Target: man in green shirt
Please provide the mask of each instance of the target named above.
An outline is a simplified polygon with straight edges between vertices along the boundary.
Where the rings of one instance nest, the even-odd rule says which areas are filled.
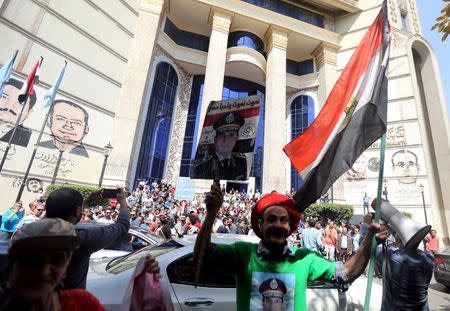
[[[274,192],[261,197],[253,209],[251,219],[253,229],[255,234],[262,239],[258,245],[245,242],[236,242],[230,245],[211,244],[211,233],[215,217],[223,201],[223,195],[218,184],[214,183],[206,198],[207,214],[203,225],[197,237],[194,253],[194,260],[203,259],[201,253],[206,253],[205,260],[213,262],[215,266],[232,273],[236,276],[237,306],[237,311],[252,310],[306,310],[306,290],[307,282],[318,279],[333,280],[339,283],[349,283],[356,279],[364,270],[370,258],[370,244],[374,235],[381,241],[386,239],[388,235],[387,230],[379,232],[379,225],[372,224],[362,245],[352,258],[345,263],[328,261],[316,252],[303,248],[288,248],[286,239],[297,229],[301,215],[296,209],[293,200],[282,194]]]

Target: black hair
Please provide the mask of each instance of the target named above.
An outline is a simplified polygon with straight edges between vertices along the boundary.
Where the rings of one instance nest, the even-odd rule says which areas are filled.
[[[30,188],[30,182],[32,181],[36,181],[40,184],[40,188],[37,190],[42,189],[42,184],[41,180],[40,180],[36,178],[29,178],[27,181],[26,185],[27,189],[27,191],[32,192],[34,191]]]
[[[73,189],[67,188],[63,188],[58,190],[53,191],[48,197],[46,201],[46,217],[51,218],[60,218],[67,221],[75,212],[77,209],[83,205],[83,197],[81,193]]]
[[[396,152],[392,155],[391,160],[393,169],[394,168],[396,164],[394,162],[394,158],[397,154],[402,153],[408,153],[412,154],[415,158],[416,164],[418,167],[418,158],[416,154],[409,150],[400,150]]]
[[[10,78],[6,84],[6,85],[10,85],[15,87],[20,90],[22,88],[23,84],[23,82],[17,80],[12,78]],[[29,95],[28,98],[30,105],[30,110],[32,109],[36,102],[36,100],[37,100],[35,91],[33,91],[33,94]]]
[[[65,103],[71,106],[81,110],[84,114],[85,127],[86,125],[87,127],[89,119],[89,115],[85,109],[79,105],[68,100],[60,99],[56,100],[55,100],[51,106],[49,113],[50,116],[53,116],[54,108],[58,103]],[[51,118],[50,119],[51,121]]]

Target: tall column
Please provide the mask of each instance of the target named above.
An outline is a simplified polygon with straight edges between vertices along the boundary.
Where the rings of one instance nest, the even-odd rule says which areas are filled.
[[[271,26],[266,33],[265,39],[268,52],[267,58],[266,79],[264,139],[263,174],[263,193],[268,193],[274,190],[285,193],[286,189],[286,161],[288,160],[282,149],[286,143],[286,117],[285,113],[286,99],[286,53],[288,38],[288,31]]]
[[[231,13],[219,10],[213,10],[210,15],[210,22],[212,25],[212,30],[209,43],[207,62],[205,76],[202,102],[200,118],[200,123],[199,132],[201,129],[206,113],[208,105],[211,100],[221,100],[223,87],[227,49],[228,37],[229,31],[233,16],[233,14]],[[197,143],[200,138],[198,134]]]
[[[336,69],[337,59],[336,55],[338,50],[339,50],[339,46],[334,45],[322,42],[312,53],[312,56],[315,58],[316,68],[318,75],[319,86],[318,91],[319,108],[322,108],[338,77]]]
[[[131,169],[133,158],[133,148],[136,138],[137,129],[139,122],[139,114],[148,89],[147,85],[147,81],[154,48],[155,45],[164,3],[164,0],[141,0],[141,7],[135,28],[134,37],[128,56],[128,64],[123,77],[121,90],[116,110],[114,122],[112,141],[111,143],[114,148],[111,154],[107,167],[105,178],[105,184],[113,185],[123,183],[130,180]]]
[[[209,21],[212,25],[212,29],[209,44],[207,61],[201,109],[200,114],[200,121],[195,145],[195,149],[200,138],[201,131],[208,106],[211,100],[221,100],[222,94],[226,60],[228,37],[229,31],[233,16],[233,13],[226,11],[215,9],[213,9],[210,14]],[[212,182],[208,180],[195,179],[196,192],[201,192],[208,191]]]

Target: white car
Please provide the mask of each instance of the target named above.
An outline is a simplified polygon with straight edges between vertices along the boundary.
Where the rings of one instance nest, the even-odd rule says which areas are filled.
[[[126,240],[121,241],[117,241],[113,244],[103,249],[91,254],[90,261],[101,262],[109,262],[113,258],[126,255],[133,251],[136,251],[147,246],[152,245],[158,244],[164,241],[164,239],[143,229],[139,227],[130,227],[128,232],[128,236]],[[91,222],[81,222],[76,225],[75,229],[87,229],[95,227],[101,227],[109,225],[109,224],[90,221]]]
[[[170,283],[169,289],[172,302],[175,310],[210,310],[229,311],[236,310],[236,295],[235,280],[233,276],[225,273],[218,267],[206,267],[196,288],[194,283],[195,271],[192,261],[192,254],[196,236],[186,236],[181,239],[171,240],[155,246],[150,246],[128,255],[114,259],[108,263],[92,263],[87,278],[87,290],[97,297],[107,310],[118,310],[135,267],[139,259],[149,253],[156,257],[160,265],[162,277],[168,279]],[[346,292],[336,289],[333,284],[321,281],[308,284],[307,295],[308,310],[362,310],[365,296],[366,278],[361,276]],[[230,244],[240,240],[250,242],[258,243],[259,238],[240,235],[222,234],[214,234],[211,242],[223,244]],[[374,282],[372,289],[371,310],[379,310],[381,301],[381,286]]]

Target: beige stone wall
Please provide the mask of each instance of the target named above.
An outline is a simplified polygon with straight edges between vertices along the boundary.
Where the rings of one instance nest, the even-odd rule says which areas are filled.
[[[138,14],[135,0],[109,1],[100,0],[86,1],[39,0],[5,0],[0,2],[0,35],[2,42],[0,49],[0,66],[8,59],[16,49],[20,51],[13,68],[13,78],[22,82],[40,55],[45,58],[40,73],[40,85],[36,87],[37,103],[22,125],[31,130],[31,136],[26,146],[13,146],[6,162],[0,178],[0,197],[7,199],[1,208],[5,209],[13,203],[21,182],[19,178],[25,171],[45,115],[48,109],[42,111],[38,107],[46,91],[53,83],[65,60],[69,61],[66,72],[56,99],[68,100],[83,108],[88,116],[88,131],[81,141],[88,157],[64,151],[57,181],[62,182],[96,185],[99,179],[103,158],[103,147],[111,140],[114,116],[125,70],[127,66],[129,51]],[[37,179],[44,187],[50,183],[59,153],[56,149],[40,147],[32,167],[29,178]],[[52,147],[51,127],[46,126],[42,141],[48,142]],[[26,204],[36,195],[26,188],[22,199]],[[6,143],[0,142],[1,157],[7,144]],[[0,122],[3,128],[7,124]]]

